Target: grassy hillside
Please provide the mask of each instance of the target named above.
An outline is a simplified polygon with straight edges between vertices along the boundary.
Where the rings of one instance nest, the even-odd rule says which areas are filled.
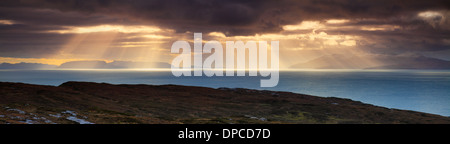
[[[450,123],[450,118],[437,115],[401,110],[384,108],[346,99],[336,98],[326,98],[286,92],[262,91],[258,90],[221,88],[217,89],[201,87],[166,85],[157,86],[149,85],[115,85],[103,83],[75,82],[67,82],[57,87],[53,86],[33,85],[29,84],[0,82],[0,123],[60,123],[64,124],[89,123],[103,124],[134,123],[146,123],[153,124],[162,123],[175,124],[212,123],[228,124],[237,123],[268,123],[272,124],[285,123]]]

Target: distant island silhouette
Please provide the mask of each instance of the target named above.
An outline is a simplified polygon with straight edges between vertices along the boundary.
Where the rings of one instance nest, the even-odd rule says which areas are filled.
[[[365,55],[361,56],[348,54],[350,55],[338,54],[333,54],[329,55],[325,55],[321,57],[316,58],[306,62],[294,64],[289,68],[298,69],[450,69],[450,61],[422,56],[423,55],[406,55],[400,56],[378,55]]]
[[[1,63],[0,65],[0,69],[132,69],[159,68],[169,68],[172,66],[168,63],[162,62],[144,62],[122,61],[118,61],[108,62],[97,60],[94,60],[90,61],[72,61],[63,63],[60,65],[52,65],[36,63],[23,63],[25,62],[12,64],[10,63]]]
[[[450,61],[418,55],[388,56],[390,55],[366,55],[362,56],[354,55],[332,54],[322,56],[305,62],[301,62],[290,66],[289,69],[450,69]],[[10,64],[12,63],[0,63],[0,69],[135,69],[158,68],[170,68],[171,64],[164,62],[146,62],[124,61],[116,61],[108,62],[100,60],[89,60],[85,61],[72,61],[63,63],[60,65],[53,65],[37,63],[25,63],[25,62]]]

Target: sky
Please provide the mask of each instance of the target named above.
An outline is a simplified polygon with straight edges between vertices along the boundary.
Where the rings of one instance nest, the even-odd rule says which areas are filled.
[[[169,53],[172,43],[179,40],[193,41],[193,33],[202,32],[204,41],[215,40],[225,43],[226,40],[258,41],[280,40],[280,67],[285,68],[297,63],[304,62],[326,55],[337,54],[365,56],[382,55],[394,56],[419,55],[447,60],[450,60],[450,1],[446,0],[248,0],[242,1],[226,0],[3,0],[0,4],[0,62],[17,63],[21,62],[51,64],[58,65],[68,61],[87,60],[159,62],[170,62],[177,55]]]

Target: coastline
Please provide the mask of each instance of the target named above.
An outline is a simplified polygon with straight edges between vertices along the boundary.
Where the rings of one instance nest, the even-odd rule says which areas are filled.
[[[212,88],[192,86],[170,85],[116,84],[85,82],[67,82],[57,86],[49,86],[18,83],[0,82],[0,123],[46,123],[86,124],[90,123],[103,124],[135,123],[140,124],[335,124],[358,123],[367,124],[382,123],[393,124],[404,123],[409,124],[450,123],[450,117],[406,110],[391,109],[342,98],[313,96],[288,92],[234,88]]]

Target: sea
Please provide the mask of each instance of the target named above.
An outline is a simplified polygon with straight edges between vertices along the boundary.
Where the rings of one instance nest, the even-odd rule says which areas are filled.
[[[216,76],[210,77],[205,76],[177,77],[173,76],[171,70],[127,70],[110,69],[106,70],[0,70],[0,82],[19,82],[32,84],[49,85],[57,86],[68,81],[101,82],[116,84],[138,84],[161,85],[169,84],[218,88],[222,87],[235,88],[243,88],[264,90],[283,91],[306,94],[323,97],[332,97],[345,98],[366,103],[389,108],[418,111],[446,116],[450,116],[450,70],[292,70],[280,71],[279,82],[277,86],[264,88],[260,86],[260,79],[268,79],[268,77],[256,76],[224,76],[220,77]]]

